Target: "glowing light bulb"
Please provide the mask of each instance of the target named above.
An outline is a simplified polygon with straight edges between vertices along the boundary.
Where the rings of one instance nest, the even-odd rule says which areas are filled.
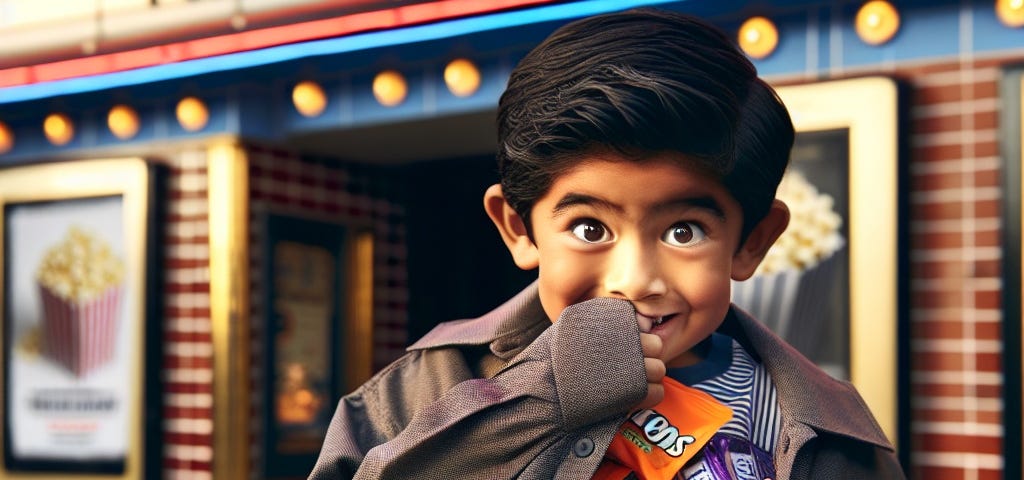
[[[53,145],[62,146],[70,142],[74,136],[74,127],[73,123],[69,117],[62,113],[54,113],[49,115],[45,118],[43,127],[45,136]]]
[[[135,136],[138,132],[140,124],[138,116],[134,109],[125,105],[117,105],[110,109],[107,118],[107,123],[110,130],[116,137],[122,140],[126,140]]]
[[[855,20],[855,29],[859,37],[866,43],[873,45],[881,45],[892,39],[899,29],[900,23],[899,13],[892,4],[884,0],[872,0],[861,6],[857,13]]]
[[[378,102],[383,105],[389,107],[393,107],[399,105],[405,100],[408,90],[405,78],[398,72],[393,70],[386,70],[377,74],[373,81],[372,87],[373,93]]]
[[[208,122],[209,114],[206,106],[202,101],[195,97],[185,97],[177,104],[176,115],[180,125],[186,130],[191,132],[198,131],[204,128]]]
[[[995,6],[997,16],[1004,25],[1014,28],[1024,26],[1024,0],[997,0]]]
[[[8,126],[4,123],[0,121],[0,154],[6,153],[12,149],[14,144],[14,137],[13,133]]]
[[[773,53],[778,44],[779,38],[778,31],[774,23],[764,17],[757,16],[750,18],[743,23],[740,28],[738,37],[740,46],[746,54],[755,59],[761,59],[766,57]]]
[[[468,97],[475,93],[479,88],[481,82],[481,78],[479,70],[471,61],[464,59],[455,59],[446,66],[444,73],[445,82],[450,92],[456,96],[461,97]]]
[[[292,95],[292,101],[297,111],[305,117],[315,117],[321,114],[325,109],[327,102],[327,98],[322,88],[316,83],[312,81],[302,81],[293,88]]]

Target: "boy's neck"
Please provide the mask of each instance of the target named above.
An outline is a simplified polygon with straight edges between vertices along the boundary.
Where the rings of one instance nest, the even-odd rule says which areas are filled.
[[[710,335],[699,342],[690,349],[674,359],[670,360],[666,363],[666,367],[671,368],[680,368],[695,365],[707,359],[712,344]]]

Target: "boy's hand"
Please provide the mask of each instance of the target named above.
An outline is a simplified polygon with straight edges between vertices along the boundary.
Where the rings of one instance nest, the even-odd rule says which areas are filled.
[[[663,345],[661,339],[657,335],[641,332],[639,336],[643,354],[648,387],[646,396],[642,402],[637,406],[641,409],[649,408],[654,406],[661,402],[664,397],[664,387],[661,382],[666,373],[666,368],[661,356]]]

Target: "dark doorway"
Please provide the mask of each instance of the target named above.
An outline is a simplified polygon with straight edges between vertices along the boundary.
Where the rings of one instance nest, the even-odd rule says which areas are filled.
[[[521,290],[536,278],[536,270],[525,272],[516,267],[493,225],[484,212],[482,199],[486,188],[498,181],[494,155],[486,155],[415,163],[403,167],[406,184],[404,199],[406,211],[409,289],[408,342],[412,343],[440,322],[456,319],[475,317],[488,312]]]

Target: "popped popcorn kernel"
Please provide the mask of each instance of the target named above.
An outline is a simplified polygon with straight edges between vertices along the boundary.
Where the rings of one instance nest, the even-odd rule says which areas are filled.
[[[120,284],[124,275],[124,263],[111,249],[108,243],[80,227],[72,226],[60,243],[49,248],[43,258],[36,275],[39,284],[47,288],[63,299],[75,302],[84,302],[97,297],[109,289]]]
[[[807,270],[833,254],[846,244],[839,231],[842,224],[842,218],[834,209],[834,199],[829,195],[821,192],[798,171],[790,170],[785,175],[780,183],[776,197],[786,203],[790,211],[790,222],[788,227],[771,248],[755,273],[757,275],[774,273],[788,269],[800,271]]]

